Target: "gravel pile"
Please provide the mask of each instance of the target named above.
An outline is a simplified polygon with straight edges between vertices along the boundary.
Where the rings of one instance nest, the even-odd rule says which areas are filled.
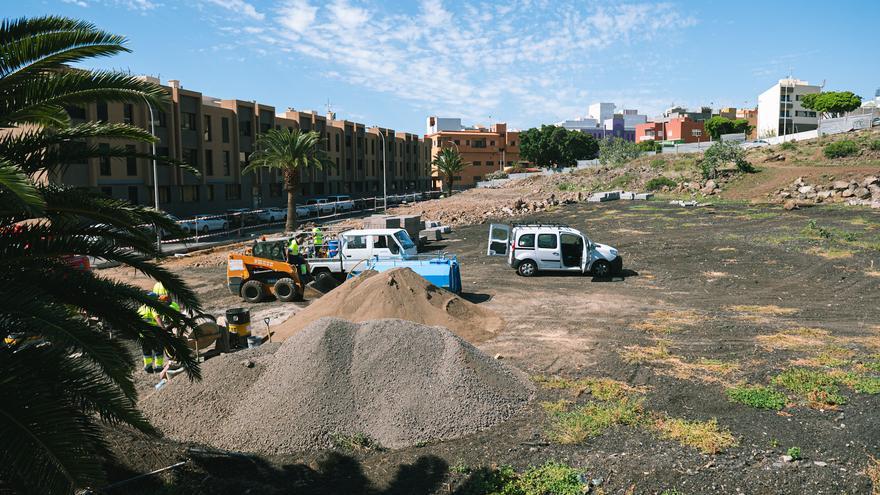
[[[397,268],[380,273],[367,271],[343,284],[298,312],[280,325],[273,327],[274,335],[273,340],[283,341],[320,318],[333,317],[355,322],[392,318],[398,318],[428,325],[445,327],[471,343],[483,342],[495,336],[503,328],[503,320],[494,312],[431,284],[409,268]]]
[[[288,454],[333,446],[334,438],[365,435],[386,448],[399,448],[431,440],[454,438],[478,431],[507,420],[529,401],[533,389],[524,374],[487,356],[445,328],[430,327],[403,320],[379,320],[357,323],[324,317],[285,341],[273,356],[257,356],[254,368],[245,368],[236,354],[229,366],[206,366],[201,384],[174,383],[148,399],[146,406],[149,415],[151,403],[177,402],[176,410],[150,416],[156,426],[173,438],[212,445],[220,448],[271,454]],[[243,390],[238,384],[251,381]],[[189,393],[181,389],[194,387]]]

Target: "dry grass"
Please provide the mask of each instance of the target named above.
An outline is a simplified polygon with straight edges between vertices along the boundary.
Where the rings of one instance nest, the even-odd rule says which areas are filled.
[[[693,325],[700,322],[703,318],[697,312],[690,310],[660,310],[650,313],[645,321],[631,325],[631,328],[650,333],[659,334],[667,334],[682,330],[684,326]]]
[[[738,443],[730,432],[719,427],[715,419],[703,422],[699,421],[689,421],[684,419],[661,417],[654,420],[652,427],[662,438],[675,440],[682,444],[696,448],[705,454],[715,454],[728,447],[734,446]]]
[[[728,276],[728,273],[724,272],[716,271],[707,271],[702,273],[702,275],[710,281],[712,281],[720,278],[724,278]]]
[[[630,363],[639,363],[656,365],[661,366],[657,369],[658,373],[684,380],[697,381],[711,383],[730,384],[734,373],[740,370],[739,363],[702,358],[694,362],[684,360],[682,357],[673,355],[669,353],[666,341],[659,341],[656,346],[628,346],[621,355],[624,360]]]
[[[600,400],[612,400],[621,399],[633,393],[643,393],[648,390],[643,387],[634,387],[619,381],[607,378],[597,378],[589,377],[578,379],[567,379],[556,376],[552,377],[548,377],[541,375],[532,377],[532,380],[547,389],[554,389],[571,390],[574,397],[579,397],[584,394],[587,393]]]
[[[611,427],[618,425],[636,425],[642,417],[642,406],[640,401],[625,398],[620,400],[604,403],[597,403],[593,402],[577,406],[569,410],[568,407],[558,409],[555,403],[549,407],[551,414],[551,421],[546,433],[549,439],[561,444],[579,444]]]
[[[790,315],[796,313],[798,310],[794,308],[786,308],[773,305],[732,305],[725,308],[730,311],[760,315],[779,316]]]
[[[866,275],[872,277],[880,277],[880,271],[870,270],[869,270],[865,272]]]
[[[823,258],[831,260],[848,259],[854,256],[854,252],[850,250],[838,248],[830,248],[814,247],[807,250],[806,252]]]
[[[637,346],[639,345],[625,347],[625,352],[621,353],[622,358],[629,363],[643,363],[652,362],[660,360],[664,360],[670,357],[668,350],[666,341],[661,341],[655,346]]]
[[[720,252],[727,252],[736,251],[736,248],[732,247],[718,247],[720,248],[716,248],[713,250]]]
[[[822,347],[827,345],[831,340],[830,333],[826,330],[815,328],[799,327],[782,331],[774,334],[757,336],[756,339],[761,346],[768,350],[808,350]]]
[[[865,473],[872,482],[872,495],[880,495],[880,460],[872,456],[869,456],[868,466],[867,467]]]

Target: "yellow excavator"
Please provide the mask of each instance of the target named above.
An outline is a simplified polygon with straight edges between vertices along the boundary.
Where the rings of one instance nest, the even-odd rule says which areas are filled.
[[[271,295],[283,302],[302,301],[306,289],[298,266],[291,264],[288,259],[287,247],[290,241],[290,237],[279,237],[273,239],[257,241],[242,253],[233,252],[228,255],[227,270],[227,281],[230,292],[251,303],[261,302]]]

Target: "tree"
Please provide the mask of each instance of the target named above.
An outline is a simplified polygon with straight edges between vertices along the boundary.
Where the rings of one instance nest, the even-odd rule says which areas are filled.
[[[751,132],[752,128],[747,119],[730,119],[719,116],[714,116],[704,122],[704,127],[707,133],[710,135],[711,139],[716,141],[720,139],[722,135],[729,134],[737,134],[741,133],[747,135]]]
[[[827,117],[837,117],[844,113],[852,111],[860,107],[861,103],[861,97],[849,91],[843,91],[841,92],[826,92],[803,95],[801,99],[801,105],[805,108],[816,111]]]
[[[44,180],[67,166],[95,156],[126,156],[125,148],[102,151],[82,141],[93,137],[151,142],[154,138],[143,130],[120,124],[85,124],[72,126],[64,107],[97,101],[144,101],[161,106],[168,101],[162,88],[118,72],[71,70],[66,64],[127,51],[124,38],[98,30],[92,24],[59,17],[6,20],[0,25],[0,128],[19,127],[19,132],[0,133],[0,337],[8,343],[0,345],[0,475],[4,488],[21,493],[72,493],[75,488],[103,483],[102,456],[107,450],[96,422],[126,424],[146,433],[155,433],[136,406],[136,394],[132,376],[134,361],[122,339],[158,344],[179,360],[191,378],[199,378],[199,367],[183,339],[145,323],[136,311],[140,305],[149,306],[184,331],[195,328],[193,319],[152,298],[139,288],[85,271],[66,262],[73,253],[125,264],[160,282],[184,309],[200,312],[199,300],[179,277],[139,255],[158,256],[148,224],[175,233],[182,233],[176,224],[161,212],[107,197],[91,190],[58,186]],[[85,314],[113,327],[114,339],[106,332],[89,324]]]
[[[248,173],[264,168],[269,169],[278,169],[282,171],[287,192],[287,216],[285,230],[290,233],[296,229],[296,204],[295,199],[300,183],[300,170],[312,166],[319,169],[329,161],[320,145],[322,140],[316,131],[303,132],[299,130],[277,129],[272,129],[259,136],[255,144],[256,151],[250,155],[251,163],[241,172]]]
[[[723,165],[727,163],[733,163],[740,172],[750,173],[755,170],[745,157],[745,151],[737,143],[728,141],[717,141],[708,148],[704,154],[701,164],[702,174],[705,179],[713,179],[717,177],[718,169]]]
[[[461,155],[457,149],[451,147],[447,147],[440,150],[433,160],[432,165],[437,171],[447,185],[448,193],[452,192],[455,176],[459,174],[470,164],[462,161]]]
[[[610,138],[600,141],[599,146],[599,160],[603,165],[608,164],[616,166],[622,165],[641,156],[642,151],[636,143],[619,138]]]
[[[574,166],[578,160],[594,159],[598,156],[599,146],[595,138],[590,135],[577,131],[571,131],[559,126],[543,125],[540,129],[532,128],[520,133],[520,152],[522,157],[541,167],[555,167]]]

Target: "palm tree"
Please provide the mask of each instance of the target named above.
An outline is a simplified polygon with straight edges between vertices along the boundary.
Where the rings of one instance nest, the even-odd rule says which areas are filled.
[[[168,101],[162,88],[117,72],[74,70],[65,65],[88,58],[126,52],[125,39],[99,30],[89,23],[58,17],[6,20],[0,23],[0,339],[0,439],[0,486],[22,493],[72,493],[75,488],[102,484],[102,454],[108,453],[97,422],[129,425],[145,433],[155,433],[136,406],[136,394],[132,376],[134,360],[122,339],[159,344],[179,360],[192,378],[199,378],[199,368],[186,342],[168,332],[157,331],[138,317],[138,306],[148,305],[183,329],[195,328],[193,319],[147,296],[141,289],[74,267],[65,262],[73,253],[126,264],[163,284],[184,309],[199,312],[199,300],[179,277],[147,260],[157,254],[148,225],[179,233],[177,225],[161,212],[107,197],[90,190],[56,185],[47,180],[69,165],[98,156],[127,156],[124,147],[103,151],[84,142],[93,137],[151,142],[153,137],[141,129],[125,125],[93,123],[72,126],[64,107],[96,101],[144,101],[161,106]],[[86,314],[112,326],[116,339],[89,323]],[[17,133],[2,130],[18,126]]]
[[[264,168],[271,169],[278,169],[282,171],[287,192],[287,216],[285,230],[290,233],[296,229],[296,204],[295,199],[300,183],[300,170],[312,166],[320,169],[328,160],[320,145],[322,140],[316,131],[303,132],[297,129],[272,129],[259,136],[255,144],[256,151],[250,155],[250,164],[241,172],[248,173]]]
[[[448,191],[451,195],[455,176],[459,174],[470,164],[463,162],[460,152],[456,149],[450,147],[441,149],[432,162],[433,166],[443,178],[447,185]]]

